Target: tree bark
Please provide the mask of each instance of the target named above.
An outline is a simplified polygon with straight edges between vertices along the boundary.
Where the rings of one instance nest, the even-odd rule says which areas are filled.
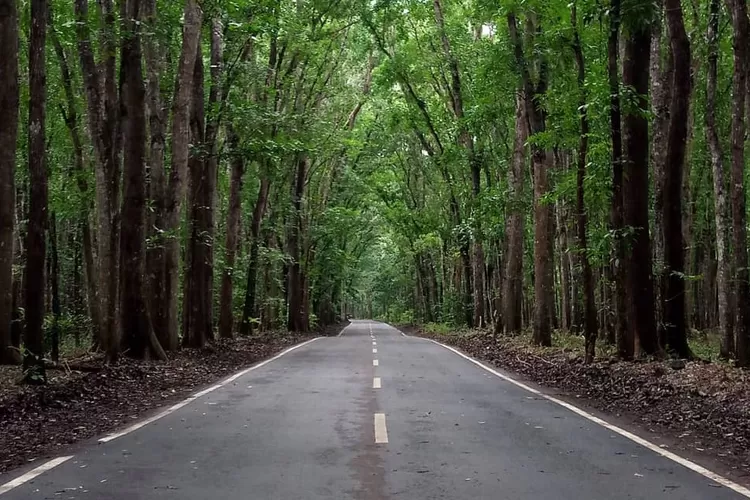
[[[688,345],[687,336],[685,302],[685,252],[683,236],[682,219],[683,168],[685,159],[689,117],[689,103],[691,92],[691,57],[690,44],[685,29],[680,0],[665,0],[665,6],[671,50],[674,64],[670,110],[670,122],[667,141],[667,151],[664,174],[663,235],[666,280],[665,293],[662,297],[663,304],[665,337],[667,349],[682,358],[691,358],[692,354]]]
[[[585,84],[585,62],[577,25],[577,16],[575,2],[571,9],[571,16],[574,32],[574,50],[578,71],[577,79],[579,88],[580,139],[578,152],[577,175],[577,230],[579,258],[583,290],[584,318],[585,357],[587,363],[593,362],[595,355],[595,348],[598,332],[598,323],[595,299],[595,289],[594,280],[588,256],[587,233],[587,227],[588,219],[585,204],[585,182],[588,147],[589,123],[587,109],[588,103]]]
[[[731,173],[730,177],[734,254],[736,320],[735,325],[736,352],[738,364],[744,367],[750,365],[750,274],[748,269],[745,184],[744,176],[745,160],[745,138],[746,128],[745,117],[747,93],[748,60],[748,43],[750,43],[750,29],[746,2],[742,0],[726,0],[726,5],[732,19],[734,68],[732,91],[731,156]]]
[[[119,281],[119,208],[118,204],[120,188],[119,127],[117,92],[114,80],[116,49],[109,39],[102,42],[105,59],[104,68],[99,68],[94,59],[89,25],[88,0],[75,0],[75,6],[77,41],[87,104],[89,127],[96,159],[95,177],[96,189],[98,264],[98,276],[97,297],[92,299],[98,301],[101,319],[99,346],[105,350],[110,359],[116,357],[119,350],[119,319],[117,314]],[[115,33],[111,1],[103,0],[99,6],[104,10],[101,15],[106,19],[101,32]]]
[[[659,348],[654,313],[654,292],[652,276],[651,243],[649,233],[649,181],[648,177],[649,155],[648,119],[643,111],[648,107],[650,44],[650,29],[639,20],[634,21],[626,41],[623,65],[623,84],[632,88],[637,96],[636,106],[626,112],[623,127],[625,175],[623,185],[624,213],[624,225],[633,231],[629,238],[630,248],[625,263],[625,270],[628,301],[628,324],[634,331],[642,352],[649,355],[659,353]]]
[[[504,330],[505,334],[514,334],[520,332],[522,327],[523,269],[523,245],[525,212],[523,206],[524,178],[526,154],[525,146],[528,133],[528,125],[526,116],[525,99],[522,92],[517,92],[516,101],[515,132],[512,163],[508,171],[508,182],[511,192],[506,230],[508,241],[508,246],[503,284],[502,300]]]
[[[19,45],[17,0],[0,0],[0,114],[4,123],[0,130],[0,264],[0,364],[20,364],[20,351],[14,348],[11,336],[11,328],[13,317],[13,269],[14,247],[15,174],[17,141],[19,117],[19,70],[18,53]]]
[[[51,304],[53,319],[51,330],[51,340],[52,344],[51,349],[51,358],[53,362],[59,362],[60,330],[61,304],[60,300],[59,283],[60,271],[57,238],[57,231],[56,216],[53,211],[50,217],[49,239],[50,241],[50,269],[49,276],[51,295]]]
[[[163,230],[165,235],[164,282],[161,286],[164,300],[162,304],[157,305],[158,313],[155,318],[155,328],[161,344],[167,351],[177,350],[179,342],[179,326],[178,319],[180,242],[178,236],[182,206],[187,190],[186,181],[189,157],[191,102],[193,95],[194,73],[200,40],[201,27],[203,14],[197,0],[186,0],[181,53],[177,71],[172,109],[172,122],[171,169],[164,204],[165,213]]]
[[[715,216],[717,270],[716,276],[718,297],[718,318],[721,341],[720,355],[724,359],[729,359],[735,352],[731,303],[731,288],[732,266],[729,252],[730,238],[729,231],[730,225],[729,210],[726,198],[726,185],[722,149],[716,126],[716,97],[717,89],[720,0],[711,0],[707,35],[708,55],[706,108],[705,117],[707,141],[712,167]]]
[[[611,270],[613,280],[614,332],[619,355],[622,359],[632,359],[634,352],[634,342],[633,331],[628,325],[625,251],[624,230],[623,165],[622,136],[622,120],[620,102],[619,54],[620,10],[620,0],[612,0],[610,11],[610,30],[608,40],[608,77],[610,93],[610,128],[612,148],[612,197],[610,219],[610,226],[613,233],[613,255]]]
[[[120,320],[123,329],[122,350],[130,357],[143,359],[152,354],[159,359],[167,359],[155,335],[145,298],[146,286],[145,280],[146,262],[145,238],[146,234],[146,93],[141,61],[142,56],[140,36],[140,0],[127,0],[125,7],[125,16],[122,20],[121,77],[121,86],[124,159],[124,170],[120,258],[121,262]]]
[[[248,335],[252,333],[253,320],[257,317],[256,298],[259,250],[260,242],[260,228],[266,211],[270,186],[270,181],[266,173],[262,173],[259,191],[254,209],[250,230],[250,247],[246,291],[241,328],[241,335]]]
[[[308,155],[302,154],[297,161],[293,195],[293,210],[291,227],[289,232],[288,249],[292,262],[289,268],[287,295],[289,303],[288,308],[288,318],[287,327],[289,331],[298,332],[304,332],[308,330],[304,320],[303,302],[304,294],[302,287],[301,237],[302,225],[302,203],[309,160]]]
[[[240,149],[240,139],[231,125],[227,127],[228,133],[228,139],[232,155],[230,167],[231,168],[229,202],[226,231],[224,269],[222,276],[220,299],[219,337],[224,338],[232,338],[234,334],[234,318],[233,305],[234,301],[233,284],[233,279],[239,235],[242,204],[242,195],[243,179],[245,168],[244,156]]]
[[[45,278],[44,273],[46,258],[45,233],[48,215],[47,211],[48,191],[46,164],[46,84],[45,51],[48,10],[47,0],[31,0],[31,26],[29,42],[29,108],[28,131],[29,173],[30,191],[26,246],[27,250],[25,304],[26,326],[24,332],[24,357],[23,361],[24,381],[31,384],[47,383],[43,359],[44,350],[43,322],[45,314]]]

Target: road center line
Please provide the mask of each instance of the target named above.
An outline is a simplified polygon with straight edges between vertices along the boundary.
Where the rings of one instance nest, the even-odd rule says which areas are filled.
[[[745,497],[750,499],[750,489],[734,482],[691,461],[667,450],[639,436],[608,422],[585,411],[569,403],[549,395],[520,382],[489,367],[454,348],[431,339],[422,339],[431,342],[449,350],[497,377],[533,394],[537,395],[609,430],[661,456],[679,464],[690,470],[699,474]],[[408,336],[402,333],[403,336]]]
[[[34,479],[45,472],[50,470],[74,457],[71,456],[63,456],[48,461],[34,469],[0,486],[0,495],[4,494]]]
[[[377,353],[378,352],[377,348],[373,348],[372,351],[373,353]]]
[[[373,359],[373,366],[379,366],[379,362],[376,358],[374,361]]]
[[[380,377],[374,377],[373,382],[373,387],[374,389],[378,389],[382,388],[381,379]]]
[[[386,419],[385,414],[381,413],[376,413],[374,416],[375,444],[388,444],[388,437],[386,425]]]
[[[373,341],[372,344],[373,346],[377,345],[376,341]]]

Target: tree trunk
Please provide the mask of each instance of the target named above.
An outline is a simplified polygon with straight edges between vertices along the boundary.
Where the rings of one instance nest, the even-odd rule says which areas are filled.
[[[594,280],[588,257],[587,232],[588,219],[585,204],[585,182],[588,147],[589,124],[587,111],[588,103],[585,84],[585,62],[577,25],[577,16],[575,4],[573,4],[571,10],[571,16],[574,32],[574,49],[578,72],[580,127],[580,138],[578,154],[577,177],[577,233],[581,267],[581,274],[583,290],[584,316],[585,362],[593,362],[595,355],[595,348],[598,332],[598,325],[595,298]]]
[[[270,181],[267,175],[263,172],[261,180],[259,191],[254,209],[250,230],[250,248],[246,291],[241,328],[241,335],[251,335],[253,320],[257,317],[256,298],[258,264],[260,240],[260,230],[268,202],[268,197],[270,186]]]
[[[522,326],[523,270],[523,257],[524,251],[523,244],[525,211],[523,205],[524,177],[526,156],[525,148],[528,132],[528,125],[525,112],[525,99],[522,92],[517,92],[516,99],[515,134],[512,164],[508,170],[508,182],[511,192],[509,203],[506,231],[508,240],[508,246],[503,284],[502,301],[504,330],[506,334],[520,333]]]
[[[51,349],[51,358],[53,362],[59,362],[60,326],[61,308],[59,286],[59,279],[60,271],[57,240],[57,230],[56,217],[53,211],[50,217],[49,239],[50,241],[50,271],[49,275],[51,294],[51,300],[53,319],[51,330],[51,340],[52,344]]]
[[[119,208],[118,203],[120,190],[119,127],[117,92],[114,80],[116,49],[110,40],[116,31],[114,27],[114,15],[111,1],[103,0],[100,5],[105,20],[101,32],[113,35],[106,39],[104,70],[95,63],[89,27],[88,0],[75,0],[76,27],[78,48],[85,90],[89,125],[96,161],[95,175],[96,189],[98,263],[98,275],[97,298],[101,319],[99,346],[105,350],[110,359],[116,358],[119,348],[119,319],[117,314],[119,281]]]
[[[141,50],[139,17],[141,0],[126,0],[126,17],[122,20],[121,85],[124,161],[124,169],[120,258],[121,264],[120,321],[123,329],[122,348],[126,355],[143,360],[152,354],[161,360],[167,358],[154,333],[145,297],[146,287],[145,281],[146,261],[145,239],[146,235],[146,95],[141,60],[142,54]]]
[[[692,354],[687,342],[687,336],[685,302],[685,251],[683,238],[682,221],[683,166],[685,159],[690,96],[691,92],[691,61],[690,44],[685,30],[680,0],[664,0],[674,67],[670,108],[670,123],[667,142],[667,152],[664,174],[663,236],[666,280],[665,293],[662,297],[663,305],[666,347],[681,358],[691,358]]]
[[[211,315],[212,263],[209,249],[212,244],[212,229],[209,224],[212,199],[208,196],[215,179],[211,177],[210,160],[206,152],[211,147],[207,139],[206,130],[204,95],[204,70],[202,53],[199,45],[195,65],[190,127],[192,148],[189,159],[188,232],[188,245],[186,249],[185,278],[185,290],[183,308],[185,330],[183,334],[183,345],[195,348],[203,348],[207,340],[213,336]]]
[[[650,46],[650,29],[639,20],[631,25],[626,43],[623,65],[623,84],[632,88],[637,96],[637,105],[625,113],[623,128],[625,172],[623,186],[624,212],[624,225],[632,228],[633,233],[630,237],[630,248],[625,263],[628,309],[628,324],[634,331],[642,352],[649,355],[659,353],[659,348],[654,313],[654,291],[652,277],[652,261],[649,231],[649,182],[648,175],[649,153],[648,120],[644,112],[648,105]]]
[[[240,150],[240,141],[234,129],[231,125],[227,127],[231,153],[231,168],[229,202],[226,230],[224,269],[222,276],[221,290],[220,295],[219,334],[220,338],[232,338],[234,334],[234,316],[233,305],[234,301],[233,284],[233,279],[239,234],[242,204],[242,191],[245,166],[243,154]]]
[[[45,231],[48,217],[47,209],[48,191],[46,164],[46,85],[45,50],[48,10],[47,0],[31,0],[31,25],[29,43],[29,107],[28,130],[29,175],[30,191],[26,246],[27,250],[26,267],[25,311],[26,323],[23,340],[24,346],[24,382],[34,384],[45,383],[43,322],[45,314],[45,280],[44,273],[46,257]]]
[[[164,206],[165,214],[163,231],[165,235],[164,282],[161,286],[164,300],[162,304],[155,305],[158,311],[155,320],[155,326],[161,345],[167,350],[176,350],[179,344],[178,337],[179,264],[180,252],[179,230],[182,205],[187,190],[186,181],[190,144],[190,121],[196,59],[200,42],[202,11],[196,0],[186,0],[181,52],[177,71],[172,109],[172,127],[171,168]]]
[[[162,231],[165,226],[166,173],[165,168],[166,133],[168,117],[163,100],[160,80],[165,66],[165,50],[154,34],[144,37],[143,45],[147,84],[146,89],[148,126],[150,135],[148,149],[148,197],[151,209],[147,213],[147,231],[149,243],[146,249],[146,273],[149,310],[154,331],[160,340],[167,347],[165,331],[165,279],[165,243]],[[156,32],[159,20],[156,10],[156,0],[141,0],[142,20],[150,34]]]
[[[610,223],[613,234],[613,255],[611,270],[613,279],[614,331],[619,355],[624,359],[632,359],[634,352],[634,340],[633,331],[628,324],[627,307],[626,268],[626,256],[624,236],[624,222],[625,218],[623,184],[622,128],[621,120],[619,67],[618,60],[620,51],[619,44],[620,18],[620,0],[612,0],[610,11],[610,30],[608,40],[608,77],[610,93],[610,126],[612,149],[612,168],[613,172]]]
[[[745,160],[745,106],[747,97],[748,47],[750,32],[746,2],[742,0],[726,0],[727,9],[731,15],[734,34],[733,39],[734,68],[732,98],[731,151],[731,205],[733,232],[734,254],[736,320],[735,325],[736,352],[738,364],[744,367],[750,364],[750,273],[748,269],[745,184],[744,176]]]
[[[656,302],[655,313],[657,329],[660,339],[664,336],[664,307],[668,274],[665,269],[664,213],[665,199],[665,183],[668,137],[670,121],[672,84],[673,76],[673,52],[669,46],[665,61],[662,56],[662,41],[663,37],[662,22],[663,0],[658,0],[655,4],[659,12],[658,18],[652,23],[651,38],[650,83],[652,122],[652,137],[650,151],[650,158],[653,170],[654,196],[654,228],[653,235],[654,275]]]
[[[720,354],[723,359],[729,359],[735,352],[731,303],[731,286],[732,266],[729,251],[729,234],[730,222],[726,194],[726,184],[721,145],[716,126],[716,102],[718,63],[720,0],[711,0],[707,39],[708,47],[707,90],[705,117],[706,123],[707,142],[711,160],[715,215],[717,270],[718,315],[721,344]]]
[[[292,262],[289,269],[287,295],[289,300],[288,311],[288,320],[287,327],[289,331],[298,332],[306,331],[304,322],[303,301],[304,293],[302,288],[301,251],[302,211],[302,204],[305,182],[310,158],[303,154],[298,158],[293,193],[293,210],[291,227],[289,232],[288,249]]]
[[[4,123],[0,130],[0,264],[0,364],[20,364],[20,352],[12,347],[11,328],[13,317],[13,267],[14,245],[15,174],[19,110],[18,16],[16,0],[0,0],[0,114]]]

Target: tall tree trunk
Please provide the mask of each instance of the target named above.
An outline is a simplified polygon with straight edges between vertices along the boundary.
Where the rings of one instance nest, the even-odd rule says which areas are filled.
[[[711,0],[707,39],[708,47],[707,90],[705,117],[707,140],[712,166],[716,237],[718,312],[719,328],[721,340],[721,357],[728,360],[735,352],[732,325],[731,292],[732,266],[729,251],[729,230],[730,226],[729,211],[726,198],[726,184],[721,145],[716,126],[716,96],[717,88],[720,0]]]
[[[159,312],[156,316],[155,326],[161,345],[168,351],[177,349],[179,328],[178,317],[180,240],[178,236],[182,206],[187,190],[186,181],[189,157],[191,102],[193,95],[194,73],[199,45],[203,14],[197,0],[186,0],[181,51],[177,71],[172,109],[171,143],[171,167],[164,205],[165,214],[163,231],[165,235],[164,282],[161,286],[164,302],[155,306]]]
[[[74,172],[78,188],[82,195],[87,196],[89,188],[85,175],[83,143],[80,132],[80,128],[70,65],[60,38],[55,29],[51,29],[51,35],[55,52],[59,60],[66,103],[67,107],[63,108],[63,117],[70,134],[74,152]],[[97,294],[98,283],[97,279],[98,273],[94,257],[88,206],[81,214],[81,222],[83,255],[86,278],[86,285],[88,300],[89,315],[92,323],[94,344],[101,338],[101,321],[100,306]],[[50,16],[50,23],[54,17]]]
[[[587,111],[588,103],[586,95],[585,78],[585,62],[577,25],[577,16],[575,2],[571,9],[571,16],[574,32],[574,50],[578,71],[577,79],[579,88],[580,138],[578,154],[577,177],[577,232],[580,257],[582,285],[583,289],[585,353],[585,360],[588,364],[593,361],[595,356],[595,347],[598,331],[597,313],[595,299],[594,280],[588,256],[587,233],[587,225],[588,219],[585,204],[585,182],[588,147],[589,124]]]
[[[59,278],[60,272],[57,237],[57,233],[56,214],[52,212],[50,218],[50,226],[48,235],[50,242],[50,270],[49,277],[51,293],[51,302],[53,319],[51,329],[51,340],[52,344],[51,349],[51,359],[55,362],[59,361],[60,327],[61,308],[59,286]]]
[[[166,183],[165,160],[167,120],[168,119],[161,88],[161,78],[165,65],[165,50],[155,34],[158,27],[159,20],[156,10],[156,0],[141,0],[142,20],[150,35],[143,38],[143,46],[147,85],[147,118],[150,137],[148,144],[148,197],[151,209],[147,213],[147,232],[150,243],[146,249],[146,268],[147,294],[151,319],[154,330],[162,342],[166,340],[165,327],[165,252],[165,243],[162,230],[165,226],[165,213]]]
[[[105,55],[104,67],[100,68],[94,60],[89,23],[89,0],[75,0],[76,29],[78,49],[85,90],[89,128],[95,152],[96,207],[97,211],[98,278],[97,297],[101,318],[99,346],[105,350],[109,358],[115,358],[119,350],[119,319],[117,314],[119,281],[119,208],[118,203],[120,190],[119,131],[119,108],[115,79],[115,68],[116,48],[113,41],[115,31],[111,0],[104,0],[99,4],[102,10],[101,15],[104,19],[101,33],[109,33],[102,42]]]
[[[732,222],[733,228],[736,315],[735,328],[736,352],[738,363],[742,367],[750,365],[750,272],[748,268],[746,216],[746,199],[744,174],[745,164],[745,138],[746,128],[745,117],[747,93],[748,59],[748,43],[750,43],[750,29],[746,2],[742,0],[726,0],[727,9],[731,15],[734,34],[733,39],[734,68],[732,98],[731,153],[732,164],[730,177]]]
[[[121,273],[120,312],[123,331],[122,348],[127,356],[143,359],[152,354],[161,360],[167,358],[154,333],[145,297],[146,251],[145,247],[146,227],[146,95],[141,61],[142,55],[140,37],[139,17],[141,0],[127,0],[125,17],[122,21],[121,78],[122,117],[123,121],[124,170],[121,235],[120,242]]]
[[[292,260],[289,270],[287,294],[289,302],[288,311],[288,320],[287,327],[289,331],[302,332],[306,331],[303,311],[304,305],[303,301],[304,295],[302,287],[301,237],[302,225],[302,203],[309,160],[307,154],[301,154],[297,162],[296,174],[294,182],[292,223],[289,233],[288,250]]]
[[[547,346],[551,345],[553,302],[553,278],[551,226],[551,210],[543,200],[549,190],[548,172],[550,165],[550,154],[544,147],[535,143],[532,147],[532,163],[534,191],[534,301],[533,340],[535,344]],[[528,64],[524,56],[522,42],[518,34],[515,15],[510,13],[507,17],[516,63],[521,73],[524,91],[526,109],[531,135],[542,133],[546,130],[546,112],[542,101],[548,87],[548,66],[544,59],[540,60],[538,82],[532,82]],[[541,31],[539,27],[530,22],[530,31]]]
[[[192,148],[188,164],[189,173],[188,192],[188,238],[185,261],[183,314],[184,318],[183,345],[196,348],[202,348],[212,333],[210,318],[210,312],[206,307],[206,298],[210,309],[210,292],[207,273],[207,256],[206,247],[212,244],[206,231],[206,212],[211,201],[206,199],[210,183],[206,150],[209,146],[206,137],[206,127],[204,95],[204,68],[201,48],[199,44],[195,65],[192,103],[191,108],[190,132]]]
[[[633,233],[630,237],[630,250],[625,261],[625,270],[628,301],[628,326],[633,329],[643,354],[655,354],[659,352],[659,347],[654,314],[654,292],[652,276],[652,261],[649,231],[649,181],[648,176],[649,152],[648,119],[643,111],[648,107],[650,44],[650,28],[639,20],[633,20],[625,46],[623,65],[623,84],[632,88],[637,96],[636,106],[626,112],[623,127],[625,173],[623,185],[624,213],[624,225],[632,228]]]
[[[239,235],[242,204],[242,191],[245,166],[244,157],[240,149],[240,140],[234,129],[230,124],[227,128],[229,142],[232,155],[230,165],[231,170],[230,183],[229,204],[227,218],[225,248],[224,269],[222,276],[220,299],[219,336],[223,338],[232,338],[234,334],[234,316],[233,305],[234,301],[233,284],[233,279]]]
[[[19,110],[19,73],[18,52],[19,46],[17,0],[0,0],[0,114],[4,123],[0,130],[0,264],[0,364],[20,364],[20,352],[14,348],[11,338],[11,326],[13,318],[13,268],[14,246],[15,174]]]
[[[665,197],[665,182],[668,138],[670,121],[672,84],[674,70],[673,52],[668,45],[666,52],[666,59],[662,57],[663,37],[662,20],[663,0],[657,0],[655,4],[658,11],[657,19],[652,23],[651,38],[650,83],[652,122],[652,137],[650,149],[650,159],[653,171],[654,197],[654,226],[653,237],[654,273],[656,304],[655,311],[657,331],[661,340],[664,334],[664,308],[668,274],[665,269],[664,215]]]
[[[24,381],[33,384],[46,383],[46,375],[44,365],[44,349],[43,322],[45,314],[45,280],[44,273],[46,257],[45,231],[48,217],[48,189],[46,165],[46,87],[45,49],[48,11],[47,0],[31,0],[31,26],[29,42],[29,107],[28,130],[29,175],[30,191],[26,246],[27,250],[25,304],[26,326],[24,332]]]
[[[666,282],[665,293],[662,297],[663,305],[666,348],[683,358],[693,357],[687,342],[685,299],[685,251],[683,237],[682,218],[683,165],[685,160],[689,106],[691,90],[691,61],[690,44],[685,30],[680,0],[664,0],[674,67],[670,108],[670,123],[668,135],[664,177],[663,234]]]
[[[256,298],[259,250],[260,242],[260,229],[266,210],[268,203],[268,197],[270,186],[270,180],[264,171],[261,176],[261,182],[253,213],[250,230],[250,246],[246,292],[240,331],[242,335],[249,335],[252,331],[253,320],[257,317]]]
[[[626,276],[626,256],[624,236],[624,222],[625,218],[623,184],[622,119],[620,105],[619,53],[620,11],[620,0],[612,0],[610,8],[610,30],[608,40],[608,77],[610,93],[610,126],[612,149],[612,201],[610,217],[611,230],[614,234],[613,243],[613,258],[610,266],[613,280],[614,330],[619,355],[624,359],[631,359],[634,354],[634,342],[633,331],[628,324]]]
[[[522,92],[517,92],[516,99],[515,134],[512,164],[508,171],[508,181],[511,191],[506,230],[508,241],[508,246],[503,284],[502,300],[504,330],[506,334],[519,333],[522,327],[523,269],[523,257],[524,251],[523,244],[525,211],[523,205],[524,177],[526,156],[525,148],[528,132],[528,126],[525,110],[525,99]]]

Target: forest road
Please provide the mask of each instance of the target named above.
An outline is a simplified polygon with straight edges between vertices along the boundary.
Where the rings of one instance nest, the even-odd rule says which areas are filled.
[[[649,499],[733,499],[745,497],[557,404],[497,376],[453,352],[427,340],[405,336],[386,324],[354,320],[339,337],[318,339],[232,380],[162,417],[107,442],[85,444],[73,452],[70,459],[1,495],[0,500],[58,499],[293,500],[300,499],[462,499],[554,500]]]

